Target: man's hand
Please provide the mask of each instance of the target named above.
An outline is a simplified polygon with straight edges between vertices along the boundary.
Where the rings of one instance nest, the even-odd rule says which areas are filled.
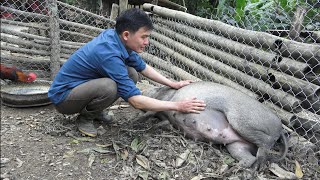
[[[205,110],[205,106],[206,106],[205,102],[202,100],[198,100],[195,98],[190,99],[192,100],[185,100],[177,102],[178,104],[178,111],[186,113],[201,113],[199,112]]]
[[[195,81],[189,80],[183,80],[185,81],[173,82],[172,81],[171,87],[175,89],[179,89],[190,84],[191,83]]]

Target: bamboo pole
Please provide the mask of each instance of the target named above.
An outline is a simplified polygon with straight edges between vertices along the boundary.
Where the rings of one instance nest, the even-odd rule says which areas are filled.
[[[5,19],[1,19],[1,27],[2,29],[4,25],[2,24],[7,24],[20,26],[27,27],[36,28],[44,30],[47,30],[48,28],[49,27],[42,25],[44,24],[34,23],[27,23],[16,21],[9,20]]]
[[[103,29],[82,24],[74,22],[66,21],[67,20],[58,19],[59,23],[63,25],[69,26],[76,27],[80,29],[86,29],[91,30],[95,32],[99,32],[103,31]],[[25,23],[13,21],[2,19],[1,18],[1,23],[4,23],[18,25],[23,26],[36,28],[43,29],[47,29],[49,28],[45,27],[34,24]],[[21,11],[21,13],[24,13],[24,11]],[[41,17],[44,16],[43,14]],[[33,14],[35,13],[30,13]],[[45,17],[47,17],[46,15]]]
[[[320,115],[315,114],[305,110],[296,114],[298,121],[295,125],[299,127],[300,126],[304,127],[307,130],[305,131],[312,130],[319,133],[320,131]]]
[[[263,104],[264,104],[271,110],[281,119],[283,124],[290,127],[293,127],[294,123],[293,120],[296,119],[296,118],[295,114],[289,112],[284,110],[285,109],[282,109],[271,102],[269,101],[264,101]]]
[[[92,31],[100,33],[100,32],[104,30],[104,29],[99,28],[90,26],[89,25],[79,24],[81,23],[72,22],[60,19],[59,18],[59,23],[63,25],[69,26],[76,27],[80,29],[86,29],[88,32],[88,30],[92,30]]]
[[[32,34],[18,31],[13,30],[5,27],[1,27],[0,29],[2,34],[3,33],[4,33],[16,36],[23,38],[37,39],[42,40],[49,40],[49,38],[45,37]]]
[[[50,43],[49,41],[50,39],[46,37],[35,35],[23,32],[17,31],[10,29],[4,28],[6,27],[1,27],[0,29],[2,34],[3,33],[8,34],[16,36],[23,38],[34,39],[34,42],[41,44],[49,45]],[[61,47],[66,48],[72,49],[76,49],[84,45],[84,43],[80,43],[67,41],[61,41]]]
[[[38,59],[25,57],[20,57],[11,55],[1,54],[1,61],[3,62],[7,60],[13,64],[18,64],[25,67],[30,67],[36,69],[40,67],[44,68],[45,69],[49,69],[49,57],[45,58],[45,56],[41,56],[41,60],[39,57]]]
[[[5,45],[1,45],[1,49],[3,50],[7,50],[13,52],[21,53],[26,54],[37,55],[48,56],[51,54],[47,51],[43,50],[37,50],[29,49],[18,47],[14,47]]]
[[[311,99],[306,99],[303,101],[302,102],[303,107],[306,107],[304,108],[316,114],[320,115],[320,97],[317,98],[319,99],[309,100]]]
[[[4,6],[0,6],[0,11],[5,12],[9,12],[19,16],[22,16],[26,18],[31,18],[35,21],[40,22],[47,22],[48,20],[48,16],[42,14],[26,12]]]
[[[195,76],[203,80],[207,79],[233,88],[238,90],[250,96],[255,99],[258,99],[259,97],[258,95],[245,88],[229,79],[222,76],[213,72],[208,69],[205,68],[199,64],[185,57],[171,49],[166,47],[166,46],[156,41],[151,39],[150,42],[154,45],[161,50],[165,52],[170,56],[174,58],[181,63],[186,66],[194,72]]]
[[[55,76],[58,72],[60,68],[60,61],[59,63],[60,57],[60,53],[61,49],[60,42],[60,37],[59,20],[58,13],[57,0],[49,0],[47,1],[47,5],[49,12],[49,18],[50,38],[50,51],[51,49],[50,60],[51,80],[53,80]]]
[[[76,32],[64,30],[60,30],[61,33],[72,35],[82,37],[86,40],[83,40],[86,42],[94,38],[94,36],[84,34]]]
[[[268,72],[269,79],[275,87],[280,87],[287,92],[296,96],[307,97],[310,99],[318,99],[320,96],[320,86],[295,78],[291,76],[288,76],[282,73],[270,69]]]
[[[234,40],[240,42],[259,48],[264,47],[262,48],[270,49],[281,54],[281,55],[296,59],[300,61],[311,63],[313,64],[315,62],[319,63],[318,59],[320,59],[320,47],[317,45],[301,43],[279,37],[263,32],[252,31],[239,28],[223,23],[219,21],[207,19],[195,16],[190,14],[161,7],[152,4],[146,3],[143,5],[143,9],[147,11],[152,12],[162,17],[170,18],[188,23],[203,28],[207,29],[211,29],[217,34]]]
[[[158,66],[162,68],[167,70],[168,71],[181,79],[186,80],[200,81],[202,80],[188,73],[182,69],[177,67],[170,63],[159,58],[159,57],[152,55],[148,53],[142,53],[140,54],[143,59],[147,61],[145,62],[149,62]]]
[[[49,56],[31,57],[33,56],[26,57],[22,57],[11,55],[2,54],[1,56],[1,60],[7,60],[11,62],[15,62],[15,64],[22,64],[23,66],[30,67],[38,68],[41,67],[47,69],[49,69],[50,65],[50,61]],[[59,60],[61,65],[67,60],[65,59],[61,59]]]
[[[111,19],[98,15],[82,9],[76,7],[62,2],[61,1],[57,1],[58,5],[64,6],[69,9],[71,9],[77,12],[90,15],[90,16],[95,18],[96,19],[103,20],[101,21],[106,22],[113,25],[115,24],[115,21]]]
[[[187,8],[178,4],[172,2],[168,0],[158,0],[158,4],[159,6],[163,6],[167,7],[171,9],[174,9],[179,10],[185,12],[187,11]]]
[[[189,56],[189,57],[202,63],[209,67],[211,67],[216,71],[220,72],[231,78],[236,80],[240,84],[246,87],[261,95],[268,94],[271,98],[273,102],[279,104],[283,108],[289,111],[297,112],[301,111],[300,100],[296,98],[291,95],[280,90],[274,89],[268,84],[262,81],[255,79],[255,78],[245,74],[240,71],[235,69],[216,60],[202,54],[180,43],[173,41],[167,43],[174,46],[176,51],[183,53]],[[165,47],[167,48],[164,49],[167,53],[169,48]]]
[[[176,23],[167,21],[161,21],[171,27],[173,27],[176,31],[169,30],[169,27],[162,27],[158,25],[154,25],[156,30],[167,36],[169,36],[175,39],[186,44],[190,47],[196,48],[198,49],[200,43],[197,43],[193,40],[181,34],[176,32],[177,30],[186,34],[190,36],[195,37],[203,42],[206,42],[212,46],[216,48],[235,55],[245,59],[249,61],[253,61],[264,66],[271,67],[275,69],[279,69],[288,74],[296,76],[300,78],[304,77],[306,73],[310,71],[310,67],[305,63],[300,62],[287,58],[283,58],[273,54],[257,49],[253,47],[242,44],[223,37],[219,36],[188,26],[180,24],[178,26]],[[208,47],[210,46],[203,45],[200,47]]]
[[[302,95],[305,97],[311,97],[315,98],[320,96],[320,87],[311,83],[293,77],[263,66],[249,62],[243,59],[208,46],[205,46],[199,43],[193,42],[193,46],[195,46],[200,49],[208,55],[224,63],[255,77],[264,81],[268,81],[272,84],[278,83],[280,87],[288,93],[292,94],[296,96],[298,95]],[[152,32],[152,37],[156,38],[159,42],[166,43],[170,46],[174,48],[180,44],[166,36],[160,34],[156,32]],[[188,39],[190,40],[188,44],[192,43],[192,39]]]
[[[68,50],[72,50],[72,51],[80,48],[82,46],[77,45],[79,46],[76,46],[67,44],[61,43],[61,51],[63,52],[64,49]],[[39,40],[35,39],[37,40],[33,40],[33,42],[44,45],[50,45],[50,42],[48,41],[43,40]]]
[[[185,12],[187,9],[185,6],[182,6],[178,4],[168,0],[156,0],[158,1],[158,5],[160,6],[167,7],[171,9],[173,9],[183,11]],[[153,3],[151,2],[155,0],[128,0],[129,4],[140,5],[144,4],[145,3]]]
[[[2,34],[1,36],[1,40],[4,42],[6,42],[18,45],[19,47],[36,48],[41,49],[47,51],[51,50],[50,49],[50,47],[43,45],[38,44],[30,41],[16,38],[13,38],[5,34]]]

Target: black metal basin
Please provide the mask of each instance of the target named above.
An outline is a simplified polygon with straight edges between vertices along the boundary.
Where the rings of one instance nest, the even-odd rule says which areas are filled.
[[[47,105],[51,104],[50,100],[48,98],[47,94],[50,87],[51,82],[49,81],[41,80],[37,80],[31,83],[12,83],[4,85],[1,85],[1,96],[2,104],[11,107],[31,107]]]

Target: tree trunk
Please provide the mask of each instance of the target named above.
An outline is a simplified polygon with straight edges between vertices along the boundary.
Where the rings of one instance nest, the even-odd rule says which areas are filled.
[[[306,8],[304,7],[297,7],[296,12],[295,11],[291,26],[289,34],[289,38],[297,41],[302,42],[302,39],[300,38],[301,28],[304,18],[304,16],[306,12]]]

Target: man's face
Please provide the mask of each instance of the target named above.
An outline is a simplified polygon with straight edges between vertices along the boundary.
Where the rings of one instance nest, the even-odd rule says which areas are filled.
[[[132,33],[128,31],[123,32],[122,37],[124,41],[126,48],[127,48],[134,51],[138,53],[141,53],[149,43],[149,38],[151,31],[147,29],[144,26],[137,31],[138,32]]]

